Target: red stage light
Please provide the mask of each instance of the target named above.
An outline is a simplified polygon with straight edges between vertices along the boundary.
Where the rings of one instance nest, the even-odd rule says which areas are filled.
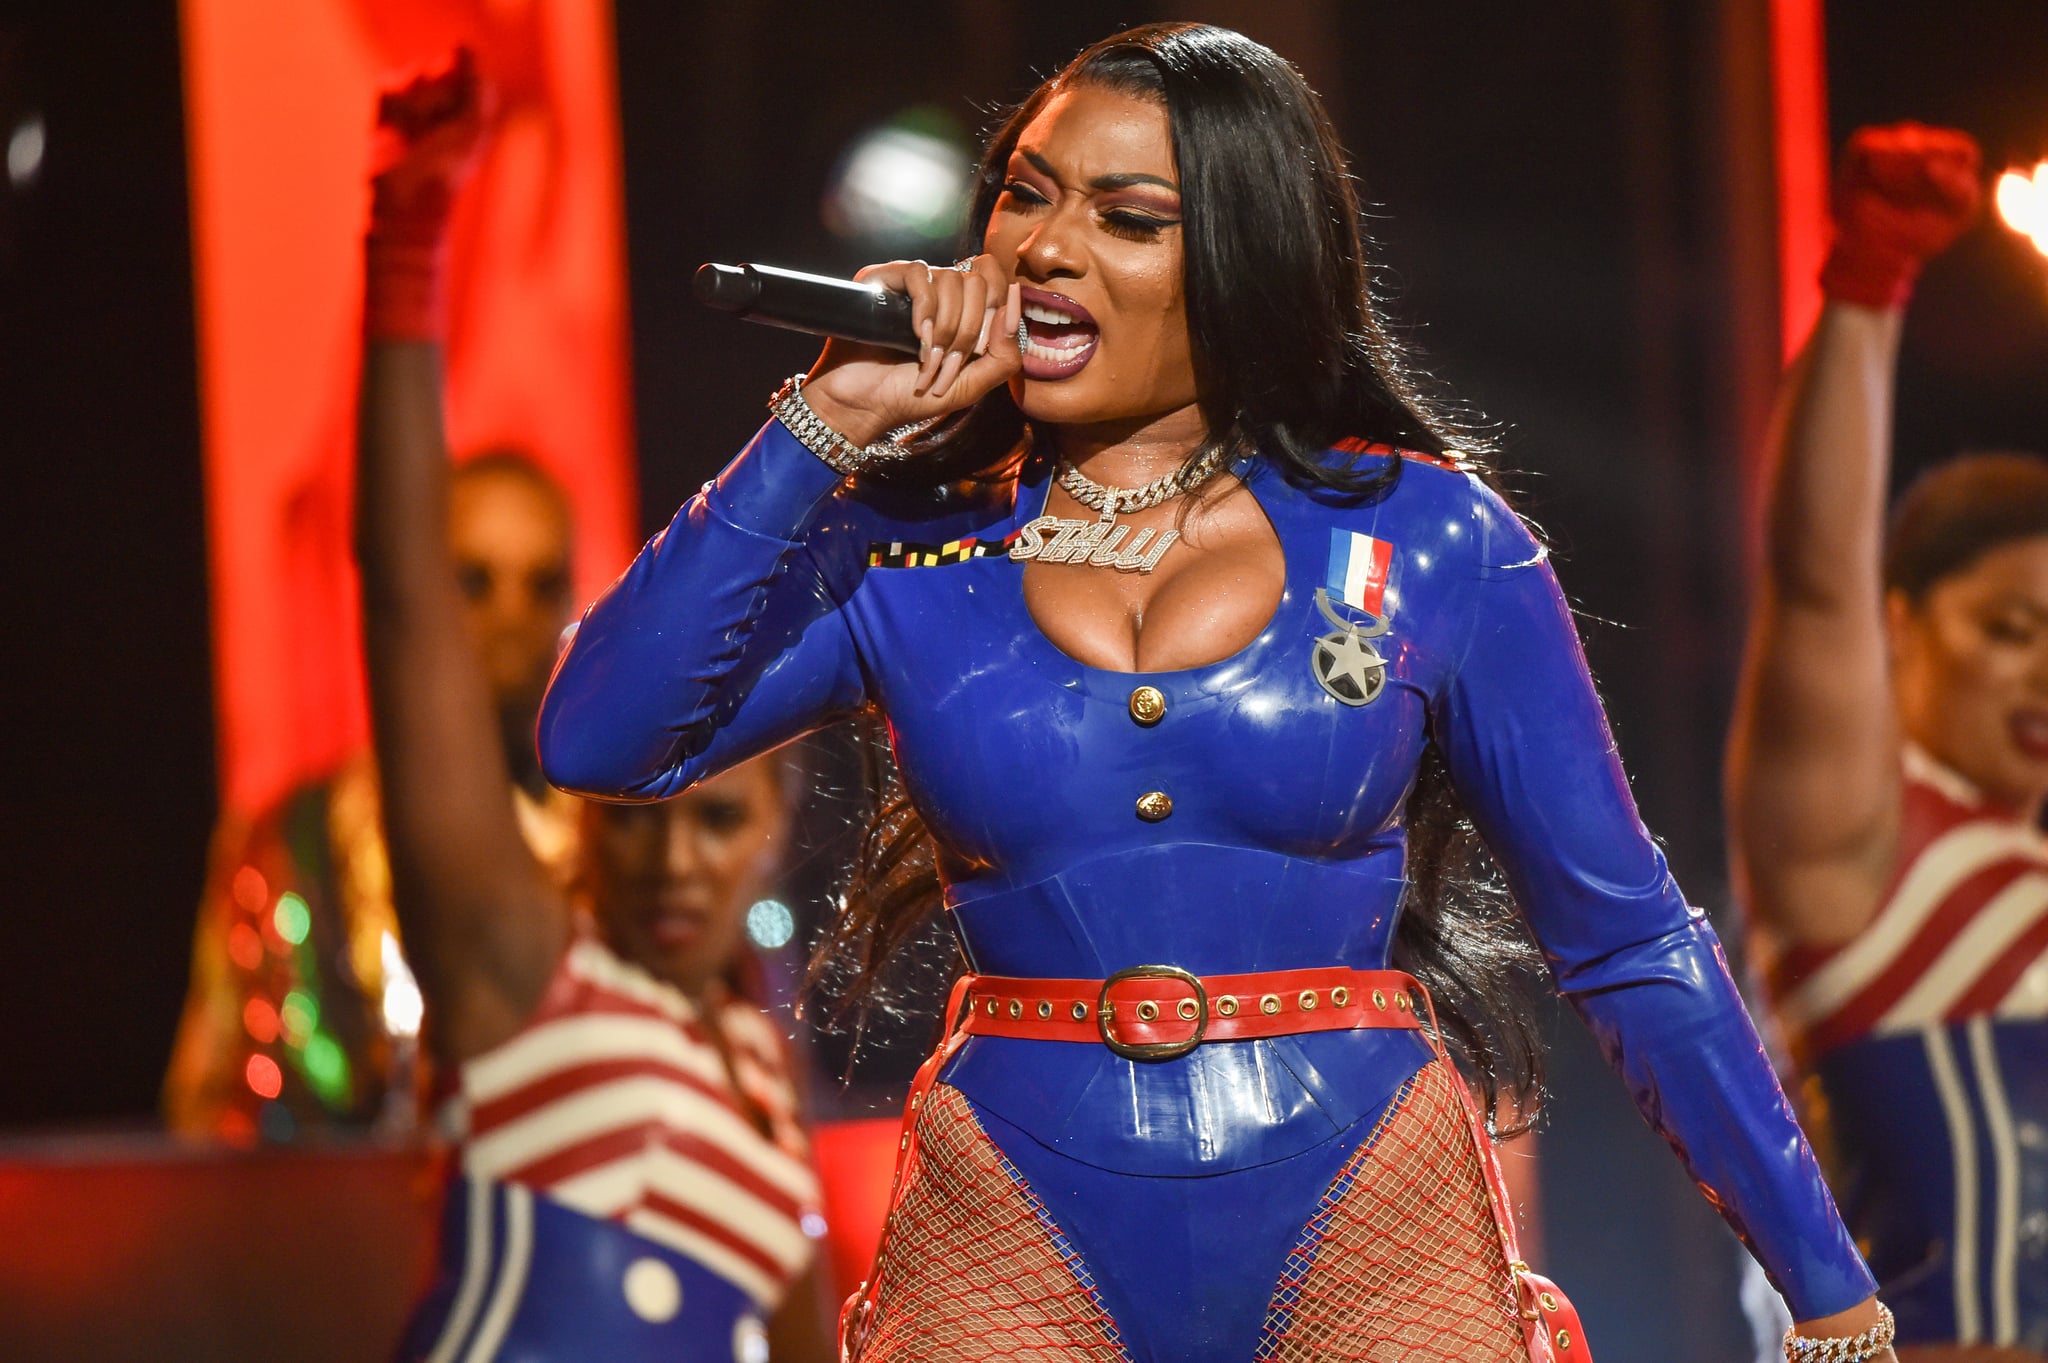
[[[264,949],[261,939],[256,931],[246,923],[237,923],[231,928],[228,939],[228,949],[230,957],[237,966],[246,971],[253,971],[262,964]]]
[[[261,911],[269,899],[268,881],[255,866],[244,866],[235,873],[232,882],[232,893],[236,903],[246,911],[253,914]]]
[[[257,1054],[249,1057],[245,1067],[245,1078],[251,1090],[264,1099],[276,1099],[282,1090],[282,1073],[276,1062],[266,1055]]]
[[[243,1018],[246,1031],[260,1044],[269,1045],[277,1039],[280,1029],[280,1020],[278,1012],[265,998],[251,998],[244,1007]]]

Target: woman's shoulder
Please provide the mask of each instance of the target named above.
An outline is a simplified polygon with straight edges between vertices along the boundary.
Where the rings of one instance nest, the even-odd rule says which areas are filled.
[[[1318,515],[1345,529],[1423,544],[1446,566],[1459,562],[1485,576],[1542,563],[1547,552],[1540,538],[1488,478],[1483,464],[1454,452],[1433,453],[1360,438],[1348,438],[1333,444],[1323,452],[1324,467],[1356,473],[1387,472],[1385,490],[1361,498],[1297,478],[1296,485]]]

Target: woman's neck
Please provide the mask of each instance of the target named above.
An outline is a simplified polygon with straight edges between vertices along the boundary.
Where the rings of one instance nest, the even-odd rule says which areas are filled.
[[[1173,471],[1208,437],[1208,426],[1198,405],[1193,404],[1169,413],[1114,422],[1049,427],[1048,436],[1054,453],[1095,481],[1119,487],[1139,487]]]

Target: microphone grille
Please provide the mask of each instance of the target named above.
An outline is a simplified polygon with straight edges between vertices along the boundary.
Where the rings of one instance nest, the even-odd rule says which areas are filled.
[[[693,278],[693,294],[698,302],[715,309],[731,312],[744,312],[758,302],[762,282],[746,266],[714,263],[700,265]]]

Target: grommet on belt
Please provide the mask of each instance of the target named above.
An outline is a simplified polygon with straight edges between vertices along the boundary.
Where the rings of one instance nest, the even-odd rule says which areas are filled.
[[[1086,1020],[1088,1016],[1088,1008],[1084,1002],[1076,1001],[1071,1006],[1071,1017],[1077,1022]]]
[[[1157,822],[1165,819],[1172,813],[1173,801],[1164,791],[1147,791],[1136,800],[1136,812],[1141,819],[1150,822]]]
[[[1223,996],[1217,1000],[1216,1011],[1219,1016],[1226,1017],[1233,1017],[1239,1012],[1239,1001],[1233,996]]]
[[[1020,1000],[1013,999],[1008,1002],[1007,1009],[1008,1015],[1014,1019],[1022,1016],[1022,1004]]]
[[[1037,1015],[1041,1020],[1050,1019],[1053,1010],[1050,1000],[1040,1000],[1036,1006]]]
[[[1341,985],[1331,989],[1330,1000],[1333,1006],[1342,1007],[1348,1003],[1350,996],[1349,989]]]
[[[1318,997],[1314,990],[1307,990],[1301,992],[1298,998],[1298,1005],[1302,1011],[1311,1011],[1315,1009],[1318,1003]]]
[[[1268,1015],[1276,1014],[1280,1010],[1281,1001],[1276,994],[1267,994],[1261,997],[1260,1004],[1261,1012]]]
[[[1139,1001],[1136,1005],[1136,1016],[1140,1022],[1151,1022],[1157,1019],[1158,1009],[1156,1002],[1148,999]]]
[[[1128,704],[1130,716],[1134,722],[1144,727],[1151,727],[1160,722],[1166,712],[1167,705],[1163,693],[1153,686],[1145,685],[1132,690]]]
[[[1371,996],[1375,1009],[1383,1011],[1387,1008],[1387,998],[1382,990],[1374,989]]]

